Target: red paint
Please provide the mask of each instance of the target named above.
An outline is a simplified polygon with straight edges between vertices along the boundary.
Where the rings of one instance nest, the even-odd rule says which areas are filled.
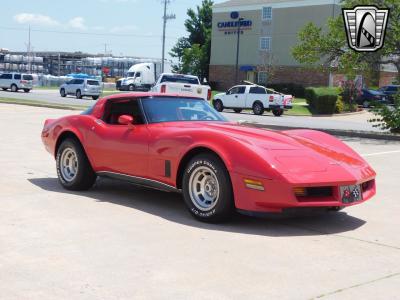
[[[229,171],[234,191],[234,199],[236,207],[243,210],[266,212],[280,212],[283,208],[296,207],[345,206],[357,204],[371,198],[376,192],[375,179],[376,174],[366,161],[353,150],[336,138],[327,134],[312,130],[293,130],[280,132],[248,127],[228,122],[180,122],[137,125],[109,125],[100,120],[102,116],[106,102],[113,99],[155,96],[162,95],[153,93],[129,93],[121,95],[115,95],[100,99],[95,106],[91,115],[73,115],[54,120],[46,120],[42,134],[42,139],[47,150],[54,156],[56,143],[61,134],[67,131],[74,133],[82,144],[95,171],[110,171],[152,179],[176,187],[179,164],[187,152],[198,147],[207,148],[219,155]],[[339,186],[361,184],[372,181],[364,186],[363,201],[350,204],[343,204],[340,199]],[[293,191],[293,187],[324,187],[333,186],[332,197],[303,199],[298,200]],[[265,191],[259,191],[246,188],[243,179],[252,179],[263,183]],[[165,177],[164,163],[168,159],[171,163],[171,177]]]

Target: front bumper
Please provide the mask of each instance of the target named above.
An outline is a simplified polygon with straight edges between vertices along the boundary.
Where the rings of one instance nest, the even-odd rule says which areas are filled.
[[[250,177],[240,174],[231,173],[231,177],[234,191],[235,205],[238,210],[253,212],[281,213],[288,209],[301,208],[326,208],[324,209],[341,208],[359,204],[368,200],[376,194],[376,188],[374,176],[367,177],[352,181],[345,181],[305,183],[291,183],[281,180],[272,180],[260,178],[250,178],[263,183],[264,191],[251,189],[245,186],[244,179]],[[341,198],[340,190],[340,186],[356,185],[360,185],[365,182],[371,182],[369,188],[362,191],[362,200],[350,203],[344,203]],[[326,186],[332,187],[332,195],[324,197],[312,197],[302,198],[296,197],[293,189],[296,187],[324,187]]]

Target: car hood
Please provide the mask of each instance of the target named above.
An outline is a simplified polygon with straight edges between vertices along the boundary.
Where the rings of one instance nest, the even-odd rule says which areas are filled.
[[[328,181],[329,177],[324,179],[323,173],[334,173],[349,181],[363,177],[373,176],[374,172],[365,161],[354,151],[342,142],[334,137],[322,132],[307,130],[272,131],[259,128],[250,127],[238,124],[220,122],[182,122],[182,125],[166,125],[169,126],[183,126],[181,127],[210,131],[209,136],[214,133],[227,138],[233,139],[239,143],[247,146],[260,157],[282,173],[292,174],[294,182],[301,174],[303,182],[308,178],[314,181],[316,177],[321,176],[322,181]],[[311,177],[310,173],[314,173]]]

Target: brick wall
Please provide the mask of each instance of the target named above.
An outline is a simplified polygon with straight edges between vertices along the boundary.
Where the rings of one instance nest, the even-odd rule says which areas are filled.
[[[385,86],[386,85],[390,85],[397,81],[397,73],[390,72],[386,72],[382,71],[380,73],[379,83],[379,87]]]
[[[279,66],[274,69],[274,74],[272,78],[269,78],[269,83],[296,83],[308,86],[327,86],[329,83],[329,73],[316,70],[307,69],[299,67],[283,66]],[[226,65],[210,65],[209,80],[214,89],[223,91],[231,87],[235,84],[235,67]],[[246,79],[246,72],[240,71],[239,74],[239,82]]]

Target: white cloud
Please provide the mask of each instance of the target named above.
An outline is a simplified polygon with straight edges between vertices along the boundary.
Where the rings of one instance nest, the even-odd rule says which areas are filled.
[[[52,26],[56,26],[60,24],[57,20],[55,20],[48,16],[39,14],[23,13],[21,13],[14,16],[14,20],[18,23],[23,24],[29,23],[30,24],[37,25]]]
[[[85,22],[84,18],[80,17],[74,17],[68,21],[67,26],[72,28],[75,29],[86,30],[87,28],[85,24]]]
[[[125,25],[123,26],[115,26],[110,29],[110,32],[113,33],[128,33],[134,31],[136,31],[138,29],[137,26],[133,25]]]

